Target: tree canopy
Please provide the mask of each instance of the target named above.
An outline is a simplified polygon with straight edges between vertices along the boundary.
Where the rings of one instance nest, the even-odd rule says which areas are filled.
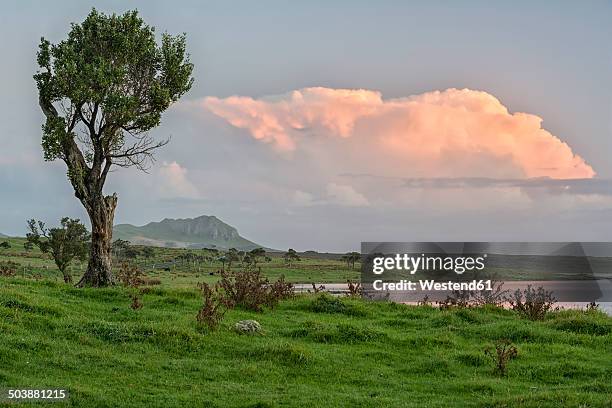
[[[43,222],[32,220],[27,221],[30,232],[26,236],[29,243],[38,247],[44,253],[50,253],[63,276],[66,283],[72,282],[72,278],[67,271],[67,267],[75,258],[83,260],[86,258],[90,236],[85,226],[77,219],[71,219],[66,217],[61,220],[61,227],[47,229]]]

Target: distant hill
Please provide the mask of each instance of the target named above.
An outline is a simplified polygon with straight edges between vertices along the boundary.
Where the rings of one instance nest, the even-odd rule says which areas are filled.
[[[0,238],[8,238],[8,236],[4,234],[0,233]]]
[[[192,248],[218,248],[223,249],[234,248],[247,251],[261,246],[240,236],[237,229],[225,223],[214,216],[203,216],[195,218],[179,219],[165,219],[160,222],[153,222],[140,227],[129,224],[119,224],[114,227],[113,239],[123,239],[135,244],[165,247]]]

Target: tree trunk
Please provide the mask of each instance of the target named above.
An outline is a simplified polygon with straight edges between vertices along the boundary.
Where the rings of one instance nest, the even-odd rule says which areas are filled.
[[[92,237],[90,257],[87,269],[85,273],[77,285],[81,287],[87,286],[100,287],[114,284],[114,278],[112,272],[112,261],[111,250],[114,214],[117,203],[117,195],[107,196],[98,195],[98,199],[94,199],[84,204],[89,214],[92,228]]]

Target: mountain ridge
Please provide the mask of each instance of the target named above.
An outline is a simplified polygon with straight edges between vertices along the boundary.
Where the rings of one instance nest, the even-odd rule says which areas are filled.
[[[129,241],[134,244],[139,244],[166,247],[191,248],[218,248],[223,249],[234,248],[242,250],[250,250],[261,246],[241,236],[236,228],[224,222],[215,216],[202,215],[194,218],[165,218],[158,222],[151,222],[142,226],[135,226],[131,224],[118,224],[113,227],[113,239],[121,239]]]

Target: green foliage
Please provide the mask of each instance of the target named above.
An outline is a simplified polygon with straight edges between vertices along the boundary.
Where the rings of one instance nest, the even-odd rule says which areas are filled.
[[[68,283],[72,281],[71,275],[67,271],[69,264],[75,259],[85,260],[88,251],[90,236],[85,226],[77,219],[71,219],[66,217],[61,220],[61,227],[47,229],[44,223],[39,221],[38,223],[33,219],[28,221],[28,226],[30,231],[27,235],[27,241],[38,248],[44,253],[50,253],[53,258],[56,265],[64,277],[65,282]]]
[[[0,243],[0,249],[9,249],[11,248],[11,244],[7,241],[4,241]]]
[[[249,267],[254,269],[262,259],[267,259],[266,252],[263,248],[256,248],[246,253],[243,259],[244,263]]]
[[[156,141],[147,132],[160,124],[161,114],[191,88],[193,67],[186,52],[186,35],[173,36],[163,33],[160,46],[156,41],[154,28],[145,24],[136,11],[129,11],[121,15],[107,15],[93,9],[81,24],[72,24],[67,39],[54,44],[42,37],[37,56],[38,70],[34,77],[38,90],[40,107],[46,118],[43,128],[42,144],[45,160],[63,159],[67,166],[67,174],[76,195],[91,218],[93,235],[90,268],[80,281],[79,286],[104,286],[112,283],[111,260],[108,252],[117,200],[116,194],[105,196],[103,190],[107,177],[113,166],[128,167],[134,166],[144,171],[153,160],[154,151],[168,143],[168,140]]]
[[[298,254],[294,249],[290,248],[289,248],[287,252],[283,255],[283,259],[285,260],[286,264],[290,266],[293,263],[301,260],[301,259]]]
[[[34,75],[42,103],[48,106],[55,103],[62,104],[63,110],[59,115],[49,115],[43,129],[43,147],[47,161],[66,157],[65,143],[69,139],[73,139],[78,131],[83,130],[93,143],[84,153],[85,157],[94,160],[97,154],[114,157],[120,162],[128,164],[120,154],[130,153],[124,148],[127,136],[141,134],[159,125],[162,112],[189,90],[193,82],[191,75],[193,67],[186,52],[185,35],[172,36],[164,33],[161,37],[161,46],[156,43],[154,28],[145,24],[136,11],[129,11],[121,15],[106,15],[93,9],[81,24],[73,24],[67,38],[57,44],[41,39],[37,59],[40,70]]]
[[[358,252],[350,252],[344,255],[343,255],[341,259],[345,262],[347,263],[347,267],[349,267],[352,269],[356,268],[355,267],[355,263],[361,260],[361,254]]]

